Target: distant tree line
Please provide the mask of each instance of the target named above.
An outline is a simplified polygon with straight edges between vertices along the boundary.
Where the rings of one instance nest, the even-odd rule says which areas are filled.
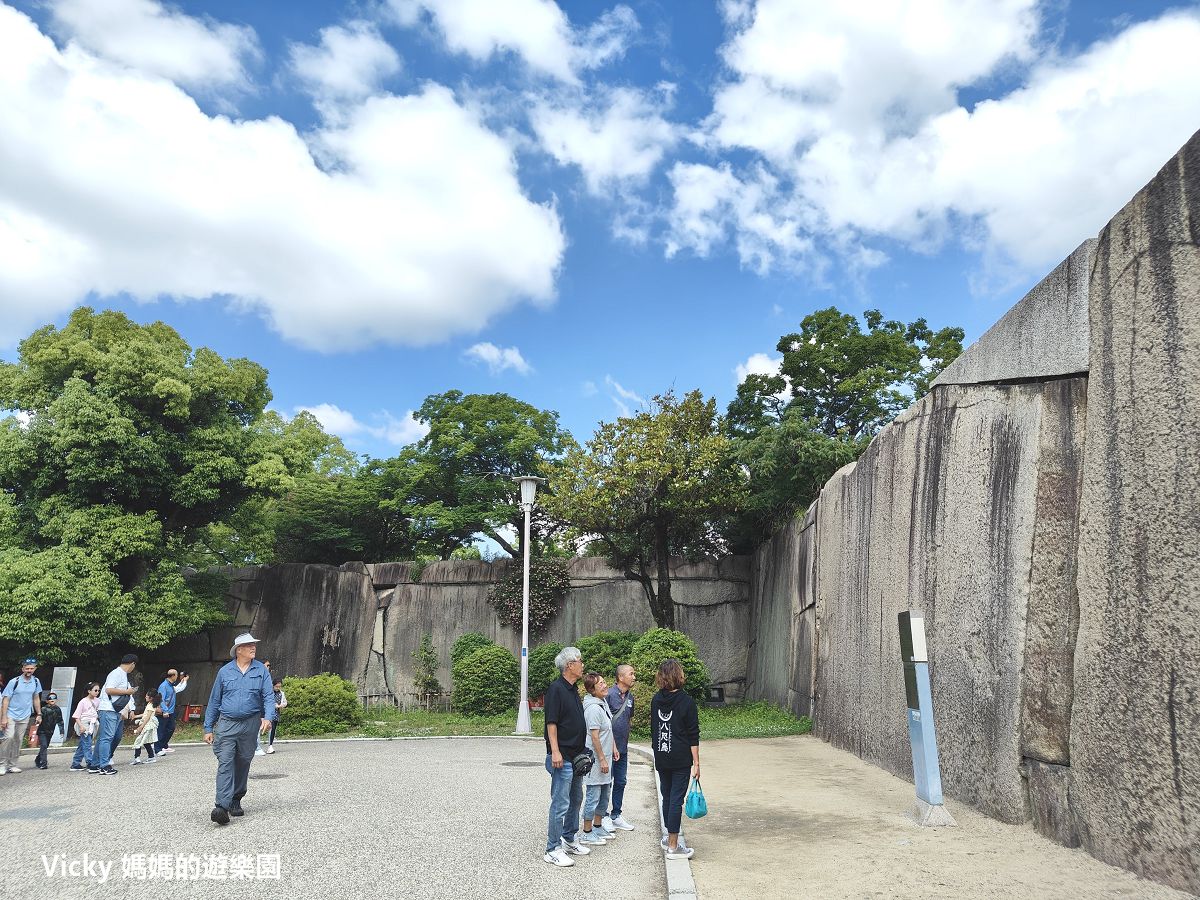
[[[810,314],[776,345],[783,359],[777,376],[749,375],[724,413],[698,391],[657,395],[643,410],[601,425],[583,445],[560,426],[558,415],[503,394],[431,394],[415,414],[428,434],[387,460],[358,457],[305,412],[289,420],[270,410],[266,369],[246,359],[224,359],[207,348],[194,349],[163,323],[140,326],[121,314],[82,307],[62,329],[43,327],[21,342],[17,361],[0,367],[0,515],[0,657],[32,652],[54,661],[67,650],[121,641],[149,649],[223,619],[222,581],[204,573],[216,565],[477,558],[480,535],[519,557],[522,514],[513,475],[546,476],[530,531],[533,556],[601,555],[641,586],[658,625],[675,626],[668,558],[747,552],[810,504],[827,478],[860,454],[875,433],[918,396],[961,351],[962,330],[886,320],[873,309],[859,319],[832,308]]]

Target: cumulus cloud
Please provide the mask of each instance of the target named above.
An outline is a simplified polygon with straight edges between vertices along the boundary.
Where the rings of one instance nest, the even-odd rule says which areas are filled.
[[[152,0],[106,0],[102,4],[91,0],[51,0],[49,6],[55,29],[97,55],[147,74],[158,75],[190,88],[244,86],[249,83],[245,66],[261,58],[257,36],[252,28],[193,17]]]
[[[478,61],[486,61],[494,55],[510,52],[518,56],[533,70],[568,83],[576,83],[579,70],[594,68],[620,56],[638,29],[636,15],[627,6],[618,6],[602,15],[590,28],[575,30],[560,6],[552,0],[506,0],[502,4],[491,0],[389,0],[389,4],[401,24],[412,25],[420,21],[423,13],[427,14],[451,51],[465,54]]]
[[[521,301],[552,302],[565,240],[556,210],[523,196],[511,148],[441,85],[429,84],[414,95],[372,97],[304,137],[282,119],[242,120],[207,116],[181,88],[157,78],[138,75],[70,44],[61,51],[26,16],[0,4],[0,259],[0,340],[11,340],[92,294],[102,297],[125,292],[138,299],[219,298],[259,312],[284,338],[326,352],[380,343],[424,344],[476,329]]]
[[[669,91],[660,91],[657,95],[630,88],[614,88],[598,99],[578,97],[567,103],[560,99],[538,99],[531,108],[530,122],[541,144],[560,164],[579,166],[590,192],[600,194],[622,182],[644,182],[679,138],[679,128],[664,118],[664,95],[669,98]]]
[[[291,68],[316,98],[360,99],[376,92],[381,82],[401,70],[400,56],[381,36],[373,24],[361,20],[321,29],[319,45],[292,44],[290,48]]]
[[[668,254],[686,248],[704,256],[717,244],[733,239],[745,264],[762,271],[784,262],[813,262],[812,241],[865,269],[886,259],[870,242],[884,236],[929,251],[952,239],[1030,271],[1055,262],[1105,222],[1190,135],[1200,114],[1200,13],[1184,10],[1131,26],[1071,57],[1045,49],[1036,0],[922,0],[912,3],[827,4],[813,0],[761,0],[754,6],[729,1],[723,8],[733,34],[721,52],[729,70],[697,141],[717,158],[710,164],[679,163],[670,171],[675,200],[669,213]],[[971,106],[961,100],[960,91],[999,80],[1017,87]]]
[[[296,407],[295,412],[308,411],[318,420],[326,432],[348,439],[367,436],[398,446],[414,443],[424,437],[429,432],[429,426],[415,418],[414,411],[410,410],[402,417],[398,418],[386,411],[374,415],[375,424],[366,424],[351,413],[333,404],[323,403],[312,406]]]
[[[498,375],[510,368],[523,376],[532,373],[532,368],[524,358],[517,347],[502,348],[489,342],[481,342],[470,347],[463,353],[464,357],[470,360],[483,363],[487,365],[492,375]]]
[[[746,361],[736,364],[734,371],[737,384],[741,384],[750,375],[774,376],[778,375],[783,359],[782,357],[773,357],[766,353],[753,353]],[[786,403],[791,399],[790,387],[786,387],[775,395],[781,402]]]

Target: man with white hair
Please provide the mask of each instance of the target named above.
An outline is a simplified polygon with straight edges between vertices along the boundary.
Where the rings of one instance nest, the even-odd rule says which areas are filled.
[[[248,632],[237,636],[230,651],[231,660],[218,671],[206,710],[204,722],[204,740],[212,746],[218,761],[215,805],[209,818],[219,825],[228,825],[230,818],[245,815],[240,803],[246,793],[249,770],[254,757],[258,735],[269,728],[275,713],[275,702],[270,674],[263,664],[255,659],[258,640]]]
[[[574,758],[583,752],[587,733],[582,702],[575,685],[583,674],[584,668],[580,651],[574,647],[566,647],[556,656],[555,663],[561,674],[546,690],[544,696],[544,735],[547,755],[546,768],[551,777],[551,793],[545,861],[559,867],[567,867],[575,865],[569,855],[584,856],[591,851],[577,842],[576,834],[579,824],[585,774],[576,772],[573,763]]]

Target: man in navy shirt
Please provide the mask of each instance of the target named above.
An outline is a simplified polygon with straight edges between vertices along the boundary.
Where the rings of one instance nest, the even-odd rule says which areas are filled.
[[[546,690],[544,696],[544,735],[547,754],[545,766],[551,777],[551,799],[545,861],[559,867],[574,866],[570,855],[588,855],[591,849],[581,845],[576,838],[582,800],[584,775],[575,771],[571,760],[585,749],[586,729],[582,703],[575,685],[584,672],[580,651],[574,647],[566,647],[558,655],[554,662],[562,674]]]
[[[169,748],[169,742],[174,732],[176,723],[176,695],[183,692],[187,686],[189,676],[185,675],[181,678],[179,672],[173,668],[168,671],[158,689],[162,699],[159,709],[161,720],[159,724],[159,737],[156,750],[157,754],[175,752]]]
[[[230,816],[244,816],[241,801],[246,794],[248,776],[259,734],[269,728],[275,713],[275,704],[270,674],[263,664],[255,659],[258,640],[247,631],[236,638],[230,652],[231,660],[218,671],[207,706],[204,723],[205,741],[212,746],[218,761],[215,805],[209,818],[220,826],[228,824]]]

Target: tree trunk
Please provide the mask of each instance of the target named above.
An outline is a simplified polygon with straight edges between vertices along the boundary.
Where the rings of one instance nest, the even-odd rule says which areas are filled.
[[[657,602],[651,604],[658,627],[675,630],[674,605],[671,590],[670,567],[670,550],[667,524],[661,521],[655,524],[655,558],[657,569]]]

